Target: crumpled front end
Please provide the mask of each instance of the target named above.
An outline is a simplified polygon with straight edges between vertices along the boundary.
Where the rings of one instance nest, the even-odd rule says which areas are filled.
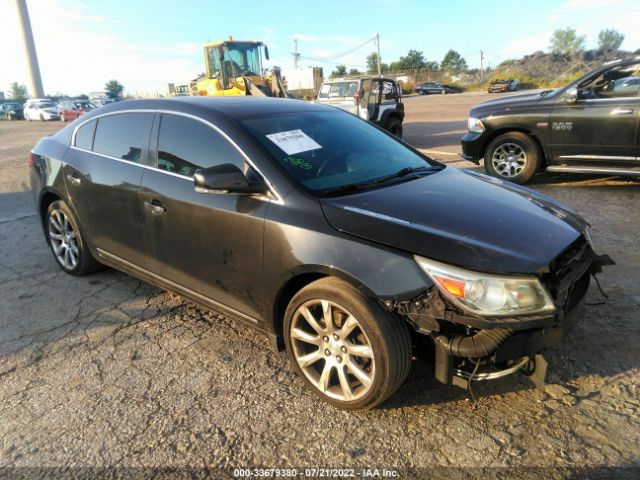
[[[410,302],[403,302],[392,306],[399,313],[405,317],[417,332],[430,335],[435,344],[435,377],[442,383],[467,386],[469,380],[487,380],[507,375],[523,369],[530,374],[534,373],[536,355],[545,349],[559,343],[575,326],[585,313],[585,298],[592,276],[600,272],[602,266],[614,264],[607,255],[600,256],[595,253],[588,239],[582,235],[550,263],[548,270],[540,274],[539,279],[551,295],[556,308],[555,312],[547,314],[492,318],[477,316],[462,311],[446,299],[436,287]]]

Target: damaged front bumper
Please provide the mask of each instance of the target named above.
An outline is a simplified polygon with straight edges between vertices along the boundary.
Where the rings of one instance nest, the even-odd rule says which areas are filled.
[[[597,256],[588,241],[583,236],[550,264],[549,271],[539,276],[552,296],[557,310],[552,314],[502,318],[488,318],[470,315],[462,312],[444,299],[435,287],[421,296],[409,302],[403,302],[392,306],[396,311],[406,318],[417,332],[428,335],[433,339],[435,348],[435,376],[440,382],[464,387],[468,385],[468,381],[489,380],[502,377],[522,370],[530,376],[539,387],[544,381],[546,363],[539,353],[545,349],[559,343],[575,326],[585,313],[585,297],[590,284],[590,278],[601,271],[601,266],[614,264],[608,256]]]

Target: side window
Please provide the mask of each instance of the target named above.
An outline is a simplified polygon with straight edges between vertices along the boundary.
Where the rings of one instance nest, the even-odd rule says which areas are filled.
[[[238,150],[226,139],[213,129],[201,122],[176,115],[164,114],[161,119],[158,143],[158,168],[167,171],[191,177],[198,168],[206,168],[227,163],[231,163],[237,166],[246,173],[247,169],[244,159]]]
[[[87,150],[91,150],[93,146],[94,134],[96,126],[97,121],[95,120],[87,123],[81,126],[76,133],[75,142],[75,146],[82,149]]]
[[[585,98],[613,98],[636,97],[640,90],[640,63],[629,67],[615,67],[602,73],[588,85],[584,94]]]
[[[395,102],[397,99],[397,91],[392,82],[388,81],[383,81],[383,103]]]
[[[129,161],[140,163],[142,150],[152,123],[153,115],[148,113],[126,113],[112,115],[100,118],[97,125],[93,147],[94,152]]]

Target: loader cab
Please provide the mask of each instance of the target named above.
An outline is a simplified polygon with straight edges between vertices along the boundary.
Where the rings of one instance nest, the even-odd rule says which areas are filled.
[[[232,40],[205,45],[204,49],[207,80],[214,81],[209,83],[207,94],[212,95],[239,95],[236,91],[244,86],[244,78],[248,77],[255,83],[259,83],[264,76],[262,60],[263,53],[267,60],[269,59],[267,46],[260,42],[236,41]],[[222,90],[221,94],[210,90]]]

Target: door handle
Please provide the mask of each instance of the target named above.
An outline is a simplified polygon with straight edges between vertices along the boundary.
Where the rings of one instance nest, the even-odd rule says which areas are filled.
[[[78,186],[82,183],[82,179],[80,178],[75,174],[68,174],[66,177],[70,184],[74,186]]]
[[[613,115],[630,114],[634,113],[634,109],[630,108],[617,108],[611,111],[612,116]]]
[[[146,201],[144,203],[145,207],[150,210],[153,215],[161,215],[167,210],[156,200],[150,201],[152,202]]]

